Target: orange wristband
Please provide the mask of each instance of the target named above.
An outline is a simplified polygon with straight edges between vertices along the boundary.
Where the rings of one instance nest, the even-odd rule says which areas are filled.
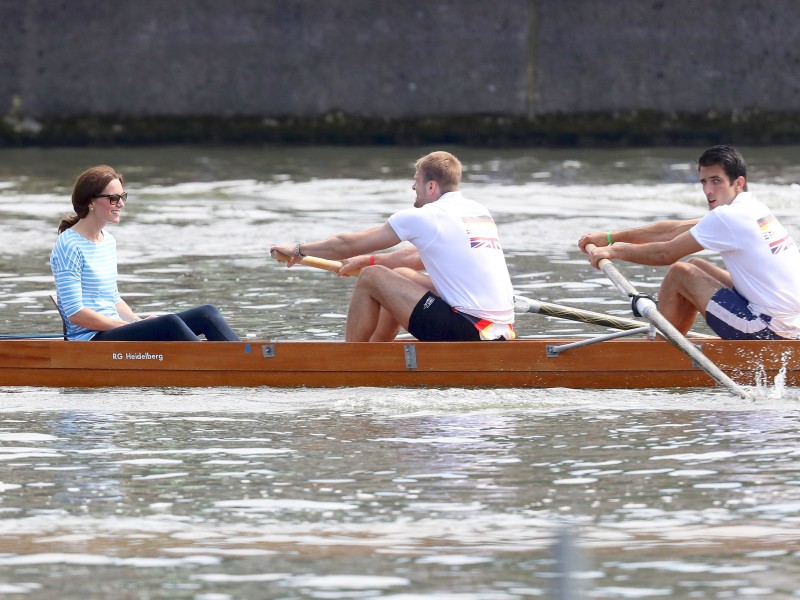
[[[369,259],[369,265],[371,266],[375,265],[375,255],[371,255]]]

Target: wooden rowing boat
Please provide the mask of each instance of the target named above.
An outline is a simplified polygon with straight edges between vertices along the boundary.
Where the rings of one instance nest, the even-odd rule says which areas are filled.
[[[532,388],[561,387],[586,389],[711,387],[715,382],[684,353],[663,340],[619,339],[559,352],[557,347],[575,340],[542,339],[487,343],[432,343],[395,341],[390,343],[352,343],[330,341],[163,342],[70,342],[52,339],[0,339],[0,386],[94,387],[139,386],[209,386],[336,387],[345,386],[526,387]],[[704,354],[740,385],[771,384],[777,377],[788,386],[800,385],[800,341],[727,341],[704,338],[698,345]]]

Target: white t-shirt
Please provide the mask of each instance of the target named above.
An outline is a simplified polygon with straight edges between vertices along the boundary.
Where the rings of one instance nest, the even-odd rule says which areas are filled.
[[[771,316],[770,328],[781,336],[792,338],[800,336],[800,252],[788,232],[773,215],[768,207],[758,201],[747,191],[738,195],[731,204],[717,207],[704,216],[690,231],[698,243],[705,248],[719,252],[738,292],[749,301],[749,308],[755,315],[764,314]]]
[[[461,312],[496,323],[509,324],[514,322],[513,289],[495,223],[487,209],[478,203],[464,198],[460,191],[445,193],[437,200],[421,207],[402,210],[389,217],[388,222],[401,240],[408,241],[414,245],[440,297],[451,306]]]

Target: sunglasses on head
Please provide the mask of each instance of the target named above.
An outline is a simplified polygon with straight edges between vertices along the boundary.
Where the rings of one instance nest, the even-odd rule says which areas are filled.
[[[128,194],[125,192],[121,194],[99,194],[94,196],[94,198],[105,198],[109,199],[109,203],[113,206],[118,206],[120,201],[127,202]]]

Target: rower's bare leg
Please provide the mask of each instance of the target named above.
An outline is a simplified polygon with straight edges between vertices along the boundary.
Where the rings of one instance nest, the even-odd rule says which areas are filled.
[[[369,341],[374,342],[394,341],[402,326],[391,315],[386,309],[381,308],[377,327],[370,337]],[[435,293],[435,289],[429,276],[413,269],[401,267],[393,270],[397,273]]]
[[[392,319],[402,327],[407,329],[410,316],[415,306],[429,289],[386,267],[375,265],[362,270],[355,287],[348,314],[345,341],[369,341],[378,326],[381,308],[385,309]]]
[[[724,286],[722,282],[713,277],[706,269],[688,262],[679,262],[672,265],[668,271],[661,285],[659,293],[659,312],[683,334],[687,333],[694,323],[698,313],[705,317],[707,304],[713,295]]]

